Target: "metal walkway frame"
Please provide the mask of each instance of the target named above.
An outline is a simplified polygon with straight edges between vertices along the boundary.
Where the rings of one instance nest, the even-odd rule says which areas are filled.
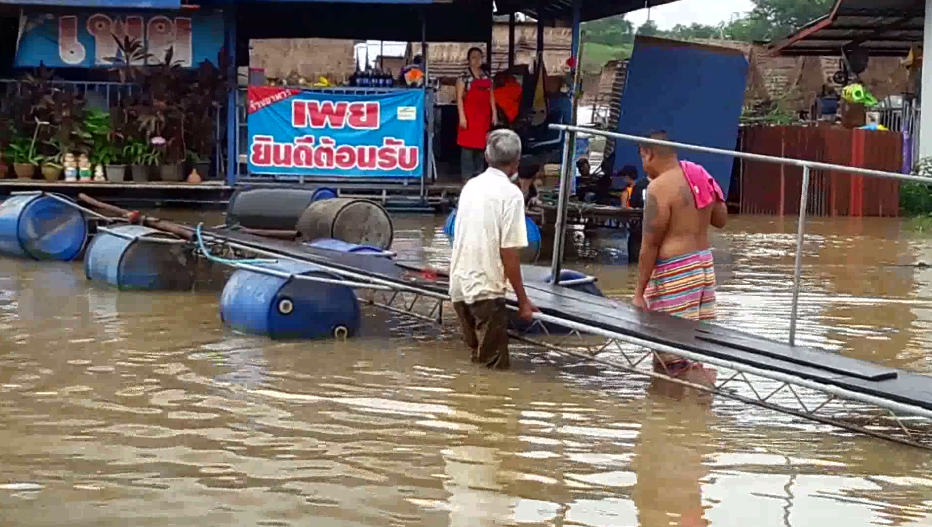
[[[553,352],[634,374],[638,377],[661,380],[692,389],[701,394],[711,394],[823,424],[932,451],[932,411],[922,408],[782,373],[708,356],[537,312],[534,323],[522,331],[512,327],[511,334],[515,340],[544,352]],[[346,286],[358,290],[361,303],[437,326],[443,326],[448,296],[435,291],[371,276],[362,271],[351,271],[319,261],[306,260],[230,240],[216,233],[204,232],[202,238],[212,252],[221,253],[230,258],[255,257],[310,262],[339,277]],[[658,353],[668,353],[718,368],[718,379],[713,386],[700,385],[675,377],[668,371],[655,371],[652,360]],[[566,328],[568,334],[551,335],[545,324]],[[257,272],[264,272],[252,265],[232,265]]]

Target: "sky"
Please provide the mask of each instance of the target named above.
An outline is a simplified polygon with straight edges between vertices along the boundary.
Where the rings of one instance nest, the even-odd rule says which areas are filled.
[[[754,4],[749,0],[681,0],[676,2],[648,9],[643,9],[628,14],[627,19],[632,22],[635,28],[643,24],[648,18],[648,11],[651,19],[655,22],[660,29],[667,30],[678,24],[687,25],[694,23],[713,25],[730,20],[735,13],[742,14],[751,10]]]
[[[650,17],[660,29],[667,30],[678,24],[687,25],[694,23],[713,25],[730,20],[733,16],[745,13],[753,7],[751,0],[680,0],[673,3],[660,6],[649,9],[643,9],[629,13],[626,18],[633,23],[635,29],[641,25]],[[402,55],[405,49],[405,44],[400,43],[384,42],[385,56]],[[370,61],[374,61],[380,50],[380,43],[376,41],[368,41]],[[365,45],[360,45],[357,49],[357,56],[361,63],[365,61]]]

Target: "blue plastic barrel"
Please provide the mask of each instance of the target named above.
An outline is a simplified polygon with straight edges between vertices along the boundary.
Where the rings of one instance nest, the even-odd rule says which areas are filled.
[[[357,298],[353,290],[345,286],[297,279],[294,275],[312,276],[336,280],[340,278],[312,264],[289,261],[280,261],[273,264],[264,264],[260,266],[274,272],[292,275],[288,278],[242,269],[237,270],[224,287],[220,303],[220,316],[224,324],[238,332],[267,336],[274,339],[310,339],[345,336],[350,337],[356,334],[361,322],[361,313]]]
[[[331,199],[338,197],[337,191],[334,189],[326,187],[321,187],[316,189],[311,200],[312,203],[318,201],[322,200]]]
[[[525,217],[528,245],[522,253],[522,262],[527,263],[533,263],[538,260],[540,253],[542,235],[538,226],[530,218]],[[454,238],[456,216],[457,212],[455,208],[450,214],[444,224],[443,232],[448,238],[452,245]]]
[[[152,228],[135,225],[122,225],[99,230],[89,245],[85,257],[85,274],[89,280],[103,282],[122,290],[190,290],[194,282],[193,259],[190,250],[182,243],[175,243],[178,239]]]
[[[87,225],[83,214],[80,210],[44,193],[16,194],[0,203],[0,254],[37,260],[71,261],[80,254],[88,235]]]
[[[388,256],[392,253],[370,245],[363,245],[355,244],[332,238],[321,238],[305,244],[310,247],[338,252],[358,254],[363,254],[379,256]]]

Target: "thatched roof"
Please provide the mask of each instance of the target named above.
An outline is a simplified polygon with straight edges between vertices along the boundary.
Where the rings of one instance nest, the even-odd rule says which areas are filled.
[[[770,54],[765,45],[721,40],[698,40],[699,43],[741,50],[750,63],[745,100],[748,105],[767,100],[781,100],[793,110],[805,110],[810,107],[814,98],[824,84],[840,89],[832,80],[832,76],[839,68],[839,59],[835,57],[789,57]],[[905,92],[907,72],[896,57],[870,57],[867,70],[859,77],[877,99]]]
[[[429,47],[429,68],[431,76],[446,79],[454,78],[461,74],[466,65],[468,50],[474,46],[486,51],[486,43],[432,43]],[[548,75],[557,75],[564,71],[566,60],[570,57],[572,37],[571,29],[546,27],[544,31],[544,62]],[[531,65],[536,60],[537,38],[537,24],[518,24],[515,29],[515,63]],[[492,68],[494,72],[508,68],[509,28],[507,23],[496,23],[493,28],[493,47]],[[407,57],[411,57],[421,53],[421,43],[411,43],[408,47]]]
[[[349,40],[317,39],[261,39],[251,41],[250,50],[250,67],[265,68],[266,78],[285,78],[294,73],[313,81],[324,75],[334,82],[341,82],[350,77],[355,70],[355,56],[354,47],[357,41]]]

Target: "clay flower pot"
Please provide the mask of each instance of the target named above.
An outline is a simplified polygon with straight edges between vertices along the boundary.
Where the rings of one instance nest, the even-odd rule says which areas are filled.
[[[41,172],[45,180],[51,182],[58,181],[61,176],[63,171],[63,167],[55,165],[43,164],[41,167]]]
[[[14,172],[18,179],[31,179],[34,177],[36,170],[36,165],[28,163],[14,163],[13,166]]]

